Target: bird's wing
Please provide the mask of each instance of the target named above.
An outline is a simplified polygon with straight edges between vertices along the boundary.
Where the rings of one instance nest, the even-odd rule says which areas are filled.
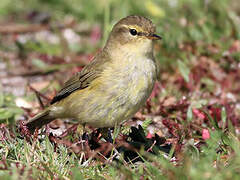
[[[66,82],[65,83],[63,87],[52,100],[51,103],[52,104],[59,101],[68,96],[72,93],[77,90],[83,89],[88,87],[91,82],[98,77],[104,69],[104,65],[108,58],[103,52],[98,56],[88,65],[84,67],[84,69],[76,74],[72,77]]]

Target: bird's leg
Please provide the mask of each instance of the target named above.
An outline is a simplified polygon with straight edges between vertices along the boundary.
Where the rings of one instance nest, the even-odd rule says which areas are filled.
[[[85,144],[89,144],[89,136],[87,132],[86,131],[86,124],[81,125],[83,126],[83,131],[82,140],[85,140]]]
[[[107,128],[107,139],[106,140],[111,143],[113,143],[113,139],[111,133],[111,129],[109,128]]]

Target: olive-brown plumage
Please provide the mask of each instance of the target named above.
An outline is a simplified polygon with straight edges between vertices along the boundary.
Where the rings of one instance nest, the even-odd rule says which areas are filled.
[[[155,27],[149,19],[141,16],[129,16],[120,20],[114,27],[103,50],[98,54],[89,65],[85,66],[83,70],[75,75],[66,82],[62,88],[53,99],[50,106],[27,122],[26,126],[32,131],[57,118],[71,118],[82,124],[87,124],[96,127],[112,127],[132,117],[144,104],[151,92],[157,75],[157,70],[155,60],[153,54],[153,40],[157,40],[162,38],[155,34]]]

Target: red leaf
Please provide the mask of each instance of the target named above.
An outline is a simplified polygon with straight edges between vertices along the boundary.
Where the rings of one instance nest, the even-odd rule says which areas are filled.
[[[208,130],[209,129],[203,129],[202,132],[202,139],[205,140],[209,139],[210,138],[210,134]]]
[[[148,133],[146,137],[146,138],[150,139],[154,137],[153,136],[151,133]]]
[[[200,119],[204,120],[205,118],[205,114],[199,110],[194,108],[193,107],[193,111],[192,109],[194,115]]]

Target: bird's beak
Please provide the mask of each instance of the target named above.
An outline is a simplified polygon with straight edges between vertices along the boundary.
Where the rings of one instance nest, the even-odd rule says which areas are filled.
[[[161,40],[162,38],[162,37],[155,34],[151,34],[145,37],[149,38],[147,39],[156,40]]]

